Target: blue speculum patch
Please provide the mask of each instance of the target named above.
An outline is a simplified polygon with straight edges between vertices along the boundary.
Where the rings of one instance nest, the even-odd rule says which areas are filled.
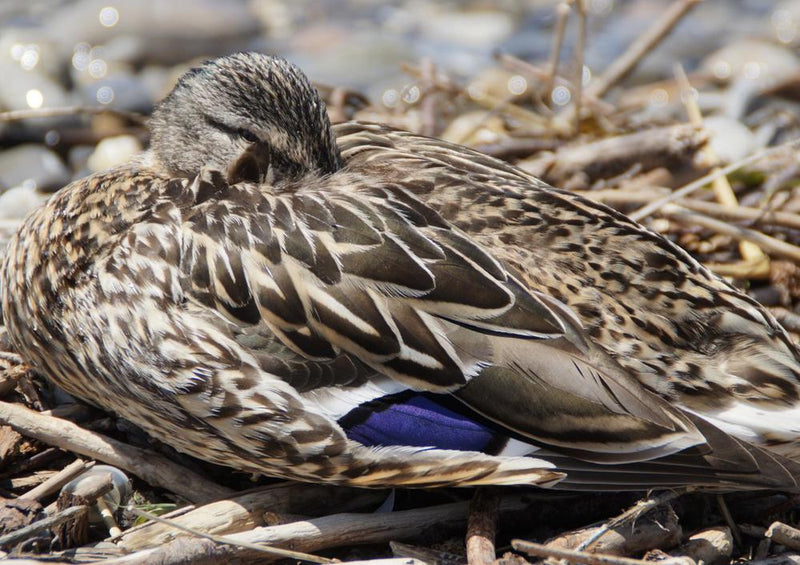
[[[465,409],[463,413],[442,405],[423,393],[412,392],[383,397],[356,408],[339,420],[349,438],[366,446],[410,446],[457,450],[491,452],[498,442],[506,443],[488,424],[477,419]]]

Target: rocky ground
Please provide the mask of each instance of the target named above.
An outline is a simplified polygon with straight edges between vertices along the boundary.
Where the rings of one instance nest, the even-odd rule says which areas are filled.
[[[244,49],[278,53],[300,65],[319,86],[334,121],[353,119],[376,121],[466,144],[509,161],[551,182],[616,207],[665,235],[769,307],[790,332],[800,340],[800,162],[796,143],[800,136],[800,1],[586,0],[583,15],[579,3],[529,0],[446,2],[419,0],[378,3],[362,0],[308,1],[114,0],[6,1],[0,7],[0,250],[26,214],[70,181],[123,161],[148,147],[146,116],[184,70],[201,59]],[[542,555],[590,564],[597,553],[619,556],[606,563],[632,565],[619,557],[689,563],[753,560],[763,563],[800,563],[800,532],[776,520],[793,524],[795,499],[776,493],[719,496],[705,493],[659,495],[603,530],[600,525],[636,503],[644,493],[606,495],[550,493],[523,488],[474,493],[464,490],[378,492],[279,483],[196,462],[152,441],[132,425],[71,400],[22,366],[0,334],[0,421],[14,425],[0,427],[0,547],[11,556],[120,563],[258,562],[271,559],[246,544],[264,542],[314,554],[281,554],[277,558],[303,560],[396,558],[431,563],[483,563],[512,550],[512,538],[545,542],[544,549],[517,542],[505,562]],[[133,484],[109,480],[104,469],[64,488],[64,484],[89,469],[95,459],[126,471]],[[232,546],[147,521],[152,514],[166,515],[189,529],[235,539]]]

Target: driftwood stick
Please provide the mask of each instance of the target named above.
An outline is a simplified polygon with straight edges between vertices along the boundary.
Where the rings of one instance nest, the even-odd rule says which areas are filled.
[[[149,520],[168,524],[179,529],[202,539],[206,539],[214,542],[218,544],[227,544],[244,549],[248,549],[274,557],[279,558],[285,558],[322,564],[333,563],[335,560],[305,553],[267,546],[240,540],[236,540],[223,536],[219,536],[198,531],[186,526],[178,525],[147,512],[131,507],[128,510],[138,516],[146,518]]]
[[[20,498],[35,500],[40,500],[50,494],[58,490],[74,478],[94,465],[94,462],[88,462],[77,459],[33,489],[20,496]]]
[[[655,24],[636,39],[621,56],[614,61],[599,77],[588,86],[587,90],[592,96],[601,97],[613,86],[622,80],[632,72],[643,58],[659,43],[665,38],[686,13],[701,0],[678,0],[673,2],[664,14]]]
[[[422,112],[421,120],[422,134],[428,136],[434,136],[436,133],[436,111],[439,96],[435,86],[436,68],[435,63],[429,57],[425,57],[420,64],[421,75],[422,101]]]
[[[741,160],[720,169],[716,169],[708,174],[655,201],[649,203],[638,210],[628,214],[631,219],[639,221],[652,214],[668,203],[685,197],[721,176],[731,173],[743,167],[766,157],[795,147],[800,145],[800,138],[779,145],[761,150]]]
[[[284,525],[256,528],[249,531],[226,536],[229,541],[263,544],[279,547],[290,546],[294,551],[310,552],[328,548],[357,544],[386,543],[392,540],[411,539],[425,532],[464,526],[468,512],[468,503],[460,502],[420,509],[378,514],[337,514]],[[195,565],[220,563],[243,564],[259,554],[250,549],[228,545],[220,546],[209,540],[193,538],[182,538],[156,548],[140,551],[127,556],[102,562],[106,565],[136,565],[156,562],[162,565],[175,565],[189,563]],[[499,510],[511,512],[523,509],[527,506],[519,497],[502,500]]]
[[[762,233],[756,230],[734,225],[702,214],[684,209],[673,204],[662,207],[662,215],[683,223],[702,227],[712,231],[741,240],[751,241],[768,253],[795,261],[800,261],[800,247]]]
[[[366,560],[356,561],[348,561],[343,563],[343,565],[430,565],[425,562],[414,558],[385,558],[383,559]]]
[[[751,267],[751,274],[760,278],[768,277],[770,272],[770,262],[769,257],[765,255],[759,247],[750,241],[739,240],[739,248],[743,261]],[[676,79],[681,88],[684,104],[690,119],[690,123],[697,127],[703,127],[703,120],[700,108],[694,95],[687,76],[682,66],[678,62],[675,69]],[[740,206],[738,200],[726,176],[722,175],[712,180],[712,186],[719,204],[733,208]],[[712,146],[708,143],[702,150],[707,160],[715,164],[712,170],[716,170],[719,160]],[[734,535],[737,535],[734,529]]]
[[[583,76],[586,38],[587,16],[586,6],[584,0],[574,0],[576,5],[578,20],[578,34],[577,36],[575,70],[576,76],[574,80],[575,86],[573,97],[573,110],[574,114],[573,119],[573,131],[575,135],[579,135],[583,95]]]
[[[782,554],[776,555],[759,560],[755,560],[747,562],[747,565],[800,565],[800,554],[794,553],[784,553]]]
[[[9,425],[22,434],[93,459],[97,459],[135,474],[150,484],[169,490],[193,502],[222,498],[230,495],[233,491],[214,483],[158,454],[126,444],[102,435],[82,429],[74,423],[45,415],[15,404],[0,402],[0,425]]]
[[[583,542],[577,549],[581,551],[585,550],[598,540],[608,532],[623,525],[632,523],[645,514],[656,508],[669,502],[681,496],[691,490],[687,488],[667,491],[640,501],[619,515],[609,520],[599,528],[597,533]]]
[[[385,498],[387,491],[359,489],[334,486],[291,483],[282,484],[239,494],[195,508],[179,516],[170,517],[170,524],[152,522],[123,533],[118,542],[119,546],[129,551],[133,551],[161,545],[186,535],[176,529],[180,526],[186,526],[205,533],[225,535],[267,525],[266,513],[295,514],[322,514],[336,511],[341,512],[360,510],[371,505],[376,506]]]
[[[695,562],[710,565],[721,565],[730,561],[733,549],[733,536],[730,529],[726,526],[719,526],[701,531],[693,535],[679,548],[669,554],[676,557],[683,556],[692,558]]]
[[[543,91],[545,97],[548,102],[550,101],[550,96],[554,86],[566,27],[566,23],[570,13],[570,3],[566,0],[562,0],[555,6],[556,16],[556,22],[554,32],[553,43],[547,68]]]
[[[130,121],[135,123],[144,125],[147,122],[145,116],[135,112],[125,111],[107,107],[73,106],[66,107],[56,107],[32,109],[26,109],[0,112],[0,122],[7,122],[23,120],[84,115],[89,115],[110,114]]]
[[[10,533],[0,537],[0,547],[12,545],[23,541],[39,533],[59,526],[67,522],[78,518],[86,514],[89,508],[86,504],[67,508]]]
[[[674,204],[679,206],[720,220],[736,222],[743,222],[762,227],[771,226],[800,230],[800,214],[745,206],[731,207],[712,202],[689,198],[675,200]],[[595,191],[574,191],[582,196],[615,207],[641,205],[653,200],[654,191],[647,191],[612,189],[604,189]]]
[[[800,549],[800,530],[797,529],[781,522],[776,521],[767,529],[765,536],[774,542],[795,550]]]
[[[643,516],[622,522],[612,526],[596,526],[562,533],[546,541],[545,545],[552,548],[575,549],[609,555],[628,555],[639,554],[654,549],[666,550],[675,546],[681,541],[682,530],[676,514],[669,505],[664,505]]]
[[[475,493],[470,505],[466,539],[467,560],[469,565],[490,565],[496,560],[496,554],[494,542],[496,532],[500,498],[495,490],[488,488],[478,488]]]
[[[555,548],[536,543],[519,540],[512,540],[512,547],[516,550],[539,557],[563,559],[573,563],[585,565],[643,565],[652,563],[643,560],[611,555],[589,553],[581,551]],[[678,557],[658,561],[659,565],[696,565],[692,559],[687,557]]]
[[[709,135],[690,125],[679,125],[659,128],[604,139],[576,146],[566,146],[559,149],[548,159],[538,158],[521,162],[521,167],[555,186],[560,186],[577,174],[585,176],[590,183],[593,179],[614,177],[627,171],[636,163],[645,171],[660,167],[677,167],[689,165],[693,156],[700,147],[706,143]]]
[[[394,557],[418,560],[429,565],[463,565],[467,559],[463,555],[459,555],[434,549],[391,541],[389,545]]]

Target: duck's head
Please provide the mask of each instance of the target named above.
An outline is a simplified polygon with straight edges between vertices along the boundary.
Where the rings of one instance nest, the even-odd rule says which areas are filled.
[[[183,75],[169,95],[155,108],[151,121],[152,151],[157,165],[171,175],[195,176],[203,166],[227,170],[246,152],[255,148],[267,156],[269,166],[279,174],[294,176],[309,173],[328,174],[340,167],[340,157],[324,104],[307,78],[298,68],[281,58],[255,53],[239,53],[206,62]]]

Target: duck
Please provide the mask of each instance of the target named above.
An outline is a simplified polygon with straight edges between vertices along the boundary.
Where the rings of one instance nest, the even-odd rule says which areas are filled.
[[[461,146],[375,124],[353,122],[331,125],[322,99],[302,71],[282,58],[258,53],[239,53],[209,61],[185,73],[152,114],[150,150],[125,164],[72,182],[26,218],[10,243],[2,265],[2,312],[10,341],[27,364],[70,394],[133,422],[155,438],[186,454],[239,470],[295,480],[374,488],[515,485],[574,490],[637,490],[691,486],[725,490],[762,489],[800,490],[798,381],[800,354],[786,332],[764,308],[705,268],[673,243],[605,206],[549,186],[516,167]]]

